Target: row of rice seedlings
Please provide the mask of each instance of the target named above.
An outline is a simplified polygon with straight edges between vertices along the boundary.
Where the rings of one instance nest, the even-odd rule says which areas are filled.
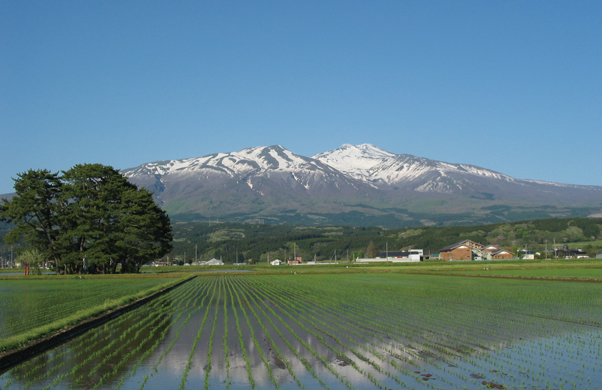
[[[101,333],[96,331],[89,339],[81,336],[77,339],[69,343],[67,348],[61,354],[55,354],[54,358],[48,361],[48,360],[43,359],[44,354],[38,361],[42,363],[39,367],[30,367],[35,360],[25,363],[28,368],[24,370],[24,375],[19,376],[13,374],[21,369],[19,366],[10,371],[7,374],[12,376],[10,380],[6,382],[4,388],[8,388],[14,379],[22,381],[27,380],[30,386],[32,383],[39,382],[50,376],[61,367],[66,365],[71,360],[73,360],[86,353],[91,349],[94,348],[94,341],[98,338]],[[57,358],[66,355],[67,355],[67,360],[65,360],[51,369],[47,368],[50,363]],[[133,314],[132,312],[120,317],[112,323],[117,325],[128,320]],[[77,351],[85,343],[88,345],[82,350],[74,354],[68,354],[69,350]],[[36,368],[38,368],[44,373],[40,376],[35,376]],[[112,333],[103,338],[102,342],[112,337]],[[152,303],[155,305],[159,304],[160,300]],[[31,380],[27,378],[31,376]]]
[[[222,294],[223,276],[219,276],[218,283],[218,296],[215,305],[214,318],[211,333],[209,340],[209,344],[205,374],[204,385],[204,389],[208,390],[209,386],[209,377],[212,365],[212,358],[213,346],[215,331],[218,316],[220,297],[221,299]]]
[[[106,379],[110,378],[116,375],[121,367],[133,357],[137,355],[144,347],[147,342],[151,340],[156,332],[163,326],[171,322],[172,322],[170,314],[159,323],[155,325],[145,327],[145,333],[148,327],[150,327],[146,337],[140,339],[138,338],[139,334],[137,333],[132,340],[136,341],[137,346],[131,349],[121,357],[121,358],[118,362],[114,364],[111,371],[107,372],[102,376],[100,378],[93,388],[98,389]],[[122,376],[120,383],[118,384],[116,388],[120,388],[125,380],[125,376]]]
[[[342,325],[349,323],[344,315],[329,308],[331,317],[319,313],[324,299],[318,299],[312,300],[311,309],[308,304],[305,306],[303,300],[293,300],[295,306],[290,309],[298,313],[303,313],[305,318],[311,318],[316,322],[312,324],[316,329],[330,337],[343,348],[348,349],[353,353],[361,360],[371,365],[378,373],[383,374],[392,379],[400,385],[405,387],[405,382],[399,378],[396,374],[389,371],[380,366],[376,361],[367,357],[358,351],[356,348],[360,348],[373,355],[382,362],[388,363],[382,352],[377,350],[379,347],[350,327]],[[370,379],[374,383],[376,379],[371,372],[359,368],[356,364],[355,368]],[[283,290],[277,290],[276,295],[271,295],[272,299],[278,299],[284,296]],[[347,339],[352,345],[344,343],[336,334],[342,334],[347,335]],[[365,343],[360,342],[353,339],[349,334],[354,334],[358,337],[363,339]],[[316,323],[328,328],[330,332],[318,327]],[[379,336],[368,329],[364,329],[375,337]],[[332,323],[340,329],[338,330],[332,327],[329,323]],[[367,347],[366,344],[372,345],[372,348]],[[268,289],[263,289],[263,291],[268,291]]]
[[[131,332],[137,329],[135,333],[134,339],[138,338],[143,330],[138,328],[144,326],[150,320],[159,318],[161,316],[165,315],[169,316],[175,305],[186,296],[180,293],[172,293],[168,301],[168,296],[162,296],[145,306],[120,317],[117,321],[111,322],[110,328],[110,333],[105,339],[112,339],[120,324],[140,315],[141,312],[149,314],[143,321],[137,322],[135,326],[131,328],[127,328],[125,332],[121,333],[118,338],[114,338],[102,351],[108,351],[113,346],[119,343],[129,342]],[[69,374],[72,378],[77,372],[83,366],[94,357],[102,357],[105,352],[97,351],[91,354],[86,354],[87,359],[74,366]],[[105,355],[103,361],[91,369],[91,374],[107,360]],[[60,383],[60,378],[54,378],[53,387]],[[85,380],[83,375],[81,375],[73,381],[75,382]],[[95,348],[94,343],[90,343],[89,348]],[[108,355],[117,356],[114,353]],[[169,301],[170,305],[165,305]],[[104,345],[104,343],[99,344]]]
[[[282,361],[291,376],[300,388],[306,390],[306,388],[295,373],[292,367],[292,365],[280,350],[277,344],[272,337],[270,332],[255,310],[255,306],[264,315],[282,338],[284,338],[278,330],[262,308],[257,303],[255,294],[251,290],[246,290],[243,292],[249,295],[244,295],[244,299],[251,302],[253,304],[249,304],[249,308],[261,327],[271,347],[280,361]],[[318,379],[317,376],[314,371],[314,378]],[[289,342],[289,347],[294,350]],[[299,358],[298,354],[296,358]]]
[[[319,298],[311,299],[311,305],[301,300],[293,300],[296,305],[297,309],[303,311],[306,315],[311,316],[311,309],[317,315],[338,327],[347,335],[349,340],[368,352],[372,353],[383,361],[384,358],[383,353],[369,348],[362,344],[354,340],[350,336],[352,333],[374,347],[378,347],[354,329],[351,325],[355,325],[357,329],[361,328],[372,336],[384,343],[382,335],[376,332],[371,328],[366,328],[365,323],[355,323],[352,319],[347,317],[347,311],[338,310],[330,305],[326,307],[322,306],[325,300],[320,300]],[[337,332],[332,326],[327,324],[322,321],[322,325],[329,327],[333,332]],[[284,295],[282,290],[278,290],[278,296]],[[323,314],[320,314],[320,309],[322,309]],[[385,334],[386,338],[391,335]],[[331,301],[330,296],[327,301]],[[301,308],[305,306],[305,311]],[[336,339],[336,336],[330,335]],[[336,341],[341,343],[341,340]],[[363,356],[359,358],[364,359]],[[380,368],[374,367],[378,370]],[[347,324],[350,326],[345,326]]]
[[[252,375],[251,366],[250,362],[243,338],[242,331],[238,314],[234,304],[232,306],[235,317],[235,321],[238,334],[239,343],[242,351],[243,357],[246,363],[246,367],[249,383],[249,384],[253,390],[257,389],[255,381]],[[232,287],[229,283],[227,284],[230,301],[234,303],[233,291]]]
[[[129,344],[138,342],[142,342],[140,337],[143,331],[146,332],[148,328],[154,328],[168,319],[177,311],[173,309],[177,302],[172,302],[168,305],[160,308],[160,310],[147,317],[142,319],[132,328],[126,329],[118,338],[114,340],[97,355],[101,358],[96,365],[89,370],[87,377],[89,381],[94,381],[92,379],[100,368],[106,365],[108,361],[113,359],[119,355],[121,351],[126,349]],[[101,383],[109,376],[106,374],[100,377],[99,382]],[[185,299],[183,297],[179,299]]]
[[[198,342],[201,336],[205,324],[207,320],[211,305],[215,296],[216,286],[215,282],[212,284],[210,300],[206,308],[204,316],[192,345],[191,350],[180,384],[179,389],[182,390],[184,389],[193,360],[195,350]]]
[[[242,304],[238,289],[233,289],[238,303],[238,306],[241,310],[246,320],[251,336],[253,342],[259,354],[261,359],[264,363],[268,372],[269,378],[277,389],[281,389],[277,382],[273,374],[271,366],[264,353],[255,335],[254,327],[253,327],[245,309],[245,308]]]
[[[108,299],[113,299],[153,287],[158,284],[165,283],[167,279],[151,279],[128,279],[128,284],[119,279],[91,279],[81,280],[73,279],[58,281],[52,281],[36,280],[23,282],[25,291],[17,296],[19,289],[15,292],[15,299],[7,299],[7,302],[12,302],[12,306],[2,305],[1,314],[0,337],[6,337],[29,330],[65,317],[84,309],[102,304]],[[18,299],[20,296],[27,297],[27,300]]]
[[[298,360],[303,364],[307,371],[311,374],[313,378],[317,380],[324,389],[330,389],[318,375],[315,371],[312,365],[304,358],[300,356],[296,348],[290,343],[289,338],[284,335],[277,324],[274,323],[272,319],[265,311],[260,305],[260,303],[266,304],[258,297],[254,291],[250,291],[250,295],[254,297],[253,300],[257,307],[268,321],[279,336],[281,340],[283,340],[289,349]],[[290,363],[286,363],[289,371],[292,376],[292,366]],[[272,314],[278,318],[280,318],[275,314],[272,309]],[[272,340],[272,344],[275,346],[276,345]],[[272,308],[267,307],[268,311]]]
[[[305,316],[313,319],[318,323],[330,330],[330,333],[317,327],[316,329],[334,339],[338,344],[354,353],[359,359],[372,365],[376,371],[389,377],[402,386],[406,383],[395,374],[383,368],[375,361],[365,356],[355,348],[359,348],[373,355],[382,362],[389,363],[383,353],[379,351],[382,347],[375,344],[350,326],[345,326],[352,323],[349,319],[345,317],[345,313],[329,308],[329,313],[321,313],[322,306],[323,301],[313,300],[310,309],[301,300],[296,300],[294,310],[305,315]],[[363,327],[364,331],[381,340],[380,335],[368,328]],[[347,339],[353,346],[343,343],[337,334],[345,335]],[[357,341],[350,335],[354,335],[363,341]],[[278,290],[277,298],[281,296],[282,290]],[[405,374],[410,374],[410,370],[405,370]],[[337,331],[330,323],[339,328]],[[368,372],[367,375],[372,375]]]
[[[355,387],[345,378],[338,372],[332,368],[329,362],[321,355],[308,343],[297,335],[283,319],[267,306],[272,313],[273,313],[298,341],[300,341],[308,351],[322,362],[327,369],[349,389],[354,389]],[[336,354],[343,357],[349,361],[352,361],[343,352],[338,350],[325,341],[320,335],[313,331],[312,331],[295,317],[286,310],[274,303],[274,306],[282,313],[288,317],[306,332],[319,340],[319,342],[327,348],[331,350]],[[258,293],[265,296],[262,291]]]
[[[228,321],[228,296],[226,288],[227,283],[223,283],[222,287],[223,291],[223,301],[224,323],[224,333],[222,341],[222,346],[224,353],[225,362],[226,370],[226,376],[225,381],[226,385],[226,389],[229,390],[231,385],[230,380],[230,364],[228,344],[227,342],[228,336],[228,330],[229,326]]]
[[[201,290],[201,285],[195,284],[191,286],[185,305],[181,299],[180,304],[176,306],[179,311],[176,317],[169,321],[169,324],[164,328],[159,336],[151,346],[139,357],[137,361],[132,367],[130,372],[123,375],[119,384],[116,388],[116,390],[122,386],[126,378],[135,375],[138,367],[151,355],[165,338],[167,334],[174,325],[177,324],[184,313],[189,310],[188,315],[180,327],[185,325],[189,320],[192,313],[190,309],[192,299],[195,298],[194,303],[192,307],[194,312],[194,305],[201,296],[200,292]],[[151,329],[152,334],[162,326],[160,324],[158,327]],[[134,350],[129,354],[134,356]],[[143,346],[141,342],[140,347]],[[114,370],[116,372],[115,367]]]
[[[187,317],[180,326],[176,329],[175,334],[167,348],[159,357],[157,361],[153,367],[153,372],[151,373],[151,377],[158,372],[158,368],[160,365],[164,357],[169,354],[179,337],[180,331],[190,320],[192,315],[196,312],[201,310],[204,306],[205,300],[210,296],[208,293],[213,285],[209,283],[202,283],[203,289],[200,293],[198,293],[196,298],[192,304],[192,310],[188,313]],[[146,379],[141,387],[141,390],[146,382]],[[206,278],[203,280],[206,282],[210,280]],[[198,303],[198,299],[202,299],[200,303]]]

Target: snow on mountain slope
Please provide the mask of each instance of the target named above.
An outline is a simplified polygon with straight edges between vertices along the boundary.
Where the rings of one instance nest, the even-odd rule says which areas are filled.
[[[370,144],[363,144],[355,146],[349,144],[345,144],[338,148],[332,151],[325,152],[314,155],[312,158],[320,161],[340,171],[358,179],[367,179],[370,175],[370,170],[376,166],[395,157],[396,155],[374,146]]]
[[[295,154],[281,146],[269,146],[247,148],[236,152],[212,154],[204,157],[178,160],[162,161],[144,164],[136,168],[128,169],[122,172],[128,177],[133,177],[147,175],[156,175],[185,174],[207,169],[233,176],[240,174],[270,170],[277,171],[314,170],[330,170],[320,162]]]
[[[514,182],[515,179],[497,172],[475,166],[463,164],[454,164],[437,161],[405,154],[395,154],[368,144],[364,144],[356,146],[346,144],[339,148],[331,151],[318,154],[312,157],[332,167],[353,177],[370,183],[377,186],[400,185],[414,183],[413,189],[422,192],[451,192],[455,190],[462,190],[463,181],[470,176]]]
[[[189,190],[194,187],[217,188],[229,180],[246,186],[254,192],[263,195],[269,192],[283,192],[316,191],[323,194],[327,192],[335,193],[356,191],[362,183],[315,159],[297,155],[278,145],[248,148],[235,152],[213,154],[199,158],[154,162],[123,171],[124,175],[139,184],[151,189],[160,197],[164,195],[169,196],[170,189],[176,187],[180,188],[184,182],[189,181],[186,186]]]
[[[399,155],[372,168],[369,173],[371,180],[378,181],[389,184],[419,180],[433,174],[439,177],[475,176],[485,178],[501,180],[509,182],[515,182],[514,178],[494,171],[466,164],[454,164],[436,161],[404,154],[405,155]]]

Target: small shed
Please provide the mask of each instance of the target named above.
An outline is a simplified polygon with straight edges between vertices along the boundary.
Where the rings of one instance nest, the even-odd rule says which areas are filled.
[[[277,265],[281,265],[282,263],[282,261],[278,259],[273,259],[275,260],[270,261],[270,265],[277,266]]]

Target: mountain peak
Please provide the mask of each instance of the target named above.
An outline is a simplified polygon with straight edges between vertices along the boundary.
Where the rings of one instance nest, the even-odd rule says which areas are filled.
[[[371,144],[366,143],[358,145],[344,144],[340,147],[334,150],[317,154],[312,157],[340,171],[350,175],[356,178],[363,178],[369,175],[370,169],[387,160],[396,157],[396,154],[386,151]]]

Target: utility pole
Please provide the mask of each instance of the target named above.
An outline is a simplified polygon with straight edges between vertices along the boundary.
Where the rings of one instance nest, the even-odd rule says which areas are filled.
[[[386,242],[386,257],[387,261],[389,257],[388,254],[388,242]]]
[[[197,254],[198,256],[198,246],[199,245],[195,244],[195,263],[199,262],[198,261]]]

